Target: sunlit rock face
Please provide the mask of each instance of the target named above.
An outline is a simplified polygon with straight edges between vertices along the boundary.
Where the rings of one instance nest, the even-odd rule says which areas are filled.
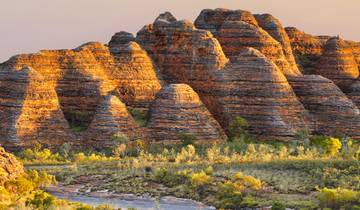
[[[259,26],[254,16],[245,11],[238,11],[247,15],[237,15],[243,18],[232,18],[234,17],[228,14],[239,13],[236,11],[228,11],[224,13],[222,10],[204,10],[200,15],[195,22],[196,27],[200,29],[211,29],[214,35],[219,41],[223,49],[224,53],[228,56],[231,61],[235,60],[242,48],[247,47],[252,47],[258,50],[262,53],[277,65],[285,75],[289,75],[292,76],[301,74],[294,63],[290,64],[284,54],[284,51],[281,44],[277,41],[267,32]]]
[[[0,180],[0,185],[2,185],[5,181],[12,180],[16,178],[21,175],[24,171],[22,164],[18,161],[17,160],[14,155],[11,154],[6,152],[4,149],[5,148],[0,147],[0,175],[1,173]]]
[[[360,43],[358,42],[350,41],[346,41],[348,45],[352,48],[354,57],[358,65],[358,68],[360,68]]]
[[[355,79],[359,76],[358,66],[354,57],[352,48],[345,41],[338,37],[331,37],[326,43],[324,47],[324,52],[319,61],[315,69],[315,73],[323,76],[334,81],[335,84],[344,89],[353,83]]]
[[[95,147],[110,147],[115,145],[119,143],[119,138],[131,140],[138,139],[144,139],[145,131],[141,129],[136,123],[131,115],[128,111],[125,104],[121,102],[117,96],[112,95],[104,96],[102,101],[97,108],[96,113],[89,127],[85,133],[83,137],[83,143],[86,145],[91,145]]]
[[[320,56],[322,53],[323,42],[317,37],[306,33],[294,27],[286,27],[285,29],[288,35],[292,48],[292,49],[295,54],[304,55]]]
[[[313,74],[317,64],[323,52],[323,47],[326,42],[325,37],[324,38],[313,36],[302,31],[294,27],[287,27],[285,29],[288,35],[291,44],[292,50],[297,59],[298,64],[301,68],[301,71],[305,74]]]
[[[316,133],[324,135],[338,135],[340,134],[349,136],[356,139],[360,138],[360,114],[359,110],[353,102],[330,80],[318,75],[303,75],[305,76],[290,78],[289,80],[296,94],[301,102],[311,115],[313,129]]]
[[[156,63],[164,79],[169,83],[179,83],[190,82],[192,86],[196,86],[201,83],[207,82],[210,76],[209,70],[214,70],[221,69],[228,61],[223,52],[217,40],[207,31],[196,29],[192,23],[186,20],[178,21],[169,13],[165,13],[160,15],[153,24],[144,26],[137,34],[137,40],[146,50]]]
[[[207,143],[222,142],[226,140],[226,136],[219,123],[215,120],[202,102],[197,94],[189,85],[183,84],[170,84],[162,89],[157,95],[156,99],[152,105],[150,111],[149,121],[147,126],[151,135],[151,137],[155,142],[168,143],[175,143],[181,140],[180,134],[190,134],[195,135],[198,143]]]
[[[0,139],[0,143],[8,147],[30,147],[36,142],[51,146],[56,146],[62,144],[70,139],[76,144],[76,138],[72,135],[67,122],[64,117],[62,110],[61,112],[59,101],[56,93],[50,82],[45,79],[46,78],[32,68],[26,67],[20,70],[4,68],[0,68],[0,131],[1,135]]]
[[[234,62],[226,66],[223,71],[217,72],[215,77],[216,89],[212,90],[213,95],[217,98],[218,106],[221,108],[222,116],[227,118],[226,122],[231,122],[235,116],[242,116],[250,123],[250,132],[255,135],[260,139],[274,139],[289,140],[298,132],[304,129],[308,120],[307,112],[302,105],[297,99],[292,89],[283,73],[276,65],[257,50],[253,48],[243,48]]]
[[[295,60],[295,58],[293,54],[290,41],[288,36],[284,28],[280,22],[280,21],[270,14],[262,14],[260,15],[255,15],[255,17],[260,27],[264,29],[266,31],[276,40],[281,44],[283,51],[284,54],[291,68],[297,74],[299,74],[299,70]]]
[[[206,9],[202,10],[200,14],[196,19],[194,23],[197,28],[206,30],[210,31],[216,38],[219,34],[219,30],[224,23],[229,20],[234,21],[242,21],[255,26],[258,26],[257,20],[255,18],[251,13],[251,12],[243,10],[235,10],[223,9],[219,8],[217,9]]]
[[[117,96],[125,103],[129,106],[143,108],[148,108],[150,104],[154,99],[156,94],[161,88],[163,82],[161,76],[148,55],[145,50],[136,43],[133,35],[125,32],[121,32],[114,35],[109,43],[110,52],[113,56],[115,61],[115,66],[108,69],[107,72],[110,78],[116,83],[116,87],[115,91]]]
[[[4,64],[18,69],[25,65],[30,66],[43,75],[50,82],[51,87],[55,88],[60,100],[60,103],[66,117],[71,122],[75,122],[86,127],[89,125],[95,113],[96,107],[100,102],[102,97],[113,91],[127,104],[136,106],[145,107],[153,100],[156,93],[161,87],[160,82],[157,77],[156,72],[149,57],[135,42],[126,42],[120,45],[116,44],[111,45],[111,50],[107,47],[99,43],[89,43],[72,50],[42,51],[36,54],[20,55],[12,58]]]

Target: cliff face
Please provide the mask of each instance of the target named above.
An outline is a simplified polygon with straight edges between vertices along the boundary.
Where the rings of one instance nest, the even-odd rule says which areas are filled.
[[[307,128],[317,133],[327,135],[344,134],[360,140],[359,123],[360,92],[359,68],[360,62],[360,43],[335,37],[310,35],[293,27],[284,28],[279,20],[269,14],[254,15],[246,10],[206,9],[201,12],[194,23],[186,20],[177,20],[169,11],[159,15],[152,24],[144,26],[135,36],[123,31],[113,35],[107,46],[93,41],[71,50],[46,50],[33,54],[17,55],[0,65],[0,143],[8,148],[31,146],[35,141],[54,147],[66,142],[97,147],[113,145],[115,136],[125,136],[131,140],[140,138],[156,142],[179,142],[179,133],[192,133],[203,143],[225,141],[225,131],[235,116],[244,117],[250,124],[249,132],[260,139],[271,139],[290,140],[299,132]],[[146,129],[140,128],[126,109],[130,107],[147,110],[151,107]]]
[[[259,25],[255,17],[250,12],[244,11],[240,11],[204,10],[199,16],[195,22],[195,26],[201,29],[211,29],[215,36],[219,41],[226,55],[232,60],[236,59],[237,56],[243,47],[252,47],[258,50],[276,64],[282,71],[286,75],[292,76],[301,74],[298,69],[290,52],[289,43],[284,43],[288,41],[281,25],[276,19],[267,15],[258,15],[257,19],[261,21]],[[283,48],[281,44],[276,39],[280,40],[288,48]],[[235,19],[233,14],[239,13],[243,15],[237,15]],[[284,53],[288,54],[287,58]],[[264,28],[260,27],[262,24]],[[271,33],[269,34],[266,30],[267,30]]]
[[[324,135],[334,135],[343,134],[359,139],[360,119],[360,111],[352,101],[330,80],[318,75],[305,75],[301,77],[296,77],[289,79],[290,83],[294,90],[300,101],[309,112],[311,116],[310,118],[312,123],[310,125],[316,133]]]
[[[282,139],[284,140],[291,139],[296,133],[301,131],[306,125],[308,119],[307,112],[297,98],[282,71],[271,61],[257,50],[252,48],[243,48],[234,62],[226,66],[224,70],[217,72],[215,77],[216,89],[212,90],[212,94],[216,97],[218,103],[217,106],[221,108],[221,114],[226,117],[225,126],[237,116],[242,116],[250,123],[250,132],[258,136],[258,138],[271,139]]]
[[[39,73],[30,67],[25,67],[19,71],[3,68],[0,72],[0,111],[1,126],[0,124],[1,141],[9,147],[30,146],[36,141],[51,146],[58,146],[71,139],[76,142],[76,138],[71,133],[67,122],[61,110],[57,95],[51,84]]]
[[[343,40],[337,37],[334,37],[329,39],[326,43],[324,47],[324,52],[319,61],[316,68],[315,73],[323,76],[332,80],[336,84],[342,88],[345,88],[352,84],[359,75],[359,71],[353,52],[352,48]]]
[[[95,113],[97,105],[100,103],[102,96],[106,95],[113,90],[123,101],[129,105],[144,107],[148,106],[161,86],[160,82],[157,77],[155,69],[146,53],[140,46],[133,42],[129,42],[122,45],[111,45],[111,51],[105,46],[99,43],[89,43],[81,46],[73,50],[41,51],[41,53],[15,56],[4,64],[18,70],[26,65],[31,67],[44,76],[49,83],[49,89],[55,89],[59,97],[61,106],[66,118],[70,121],[74,121],[85,127],[89,125]]]
[[[163,88],[158,94],[150,110],[150,115],[148,124],[148,128],[154,141],[164,143],[179,142],[181,139],[181,134],[192,134],[196,136],[198,143],[207,143],[222,142],[226,140],[226,135],[219,124],[211,115],[196,93],[191,87],[185,84],[172,84]]]

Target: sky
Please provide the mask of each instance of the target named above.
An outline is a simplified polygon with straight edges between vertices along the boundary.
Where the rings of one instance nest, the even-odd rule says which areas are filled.
[[[270,13],[279,19],[284,26],[294,26],[308,33],[319,35],[339,35],[344,38],[360,41],[360,0],[179,0],[70,0],[0,0],[0,63],[5,61],[13,55],[23,53],[33,53],[43,49],[62,49],[73,48],[90,41],[99,41],[106,44],[113,34],[119,31],[126,31],[135,33],[145,25],[153,22],[157,15],[165,11],[169,11],[179,19],[186,19],[194,21],[202,9],[224,8],[249,10],[254,13]]]

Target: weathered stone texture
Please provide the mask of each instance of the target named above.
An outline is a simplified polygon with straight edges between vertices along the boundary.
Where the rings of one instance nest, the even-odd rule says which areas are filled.
[[[302,105],[297,99],[281,70],[272,62],[257,50],[253,48],[243,48],[234,62],[226,66],[223,71],[216,72],[215,81],[216,85],[216,89],[211,90],[212,94],[216,97],[217,105],[222,108],[222,114],[228,118],[226,122],[231,122],[234,117],[239,116],[243,117],[250,123],[250,132],[261,139],[274,139],[289,140],[298,132],[304,128],[307,122],[307,112]]]
[[[131,115],[128,111],[126,105],[119,100],[115,95],[109,95],[104,97],[98,108],[93,120],[85,133],[83,137],[83,143],[86,145],[91,145],[97,147],[112,146],[118,143],[116,138],[121,137],[127,138],[130,140],[143,138],[145,133],[136,123]]]
[[[305,75],[302,77],[289,78],[289,80],[296,94],[303,105],[308,110],[312,117],[312,127],[316,133],[324,135],[335,135],[344,134],[354,138],[359,139],[360,135],[359,131],[360,129],[360,114],[359,110],[353,102],[330,80],[318,75]]]
[[[323,45],[322,41],[319,38],[306,33],[294,27],[286,27],[285,29],[288,35],[292,48],[293,52],[298,55],[306,55],[317,56],[321,56],[323,49],[322,50]]]
[[[281,44],[284,54],[290,66],[296,74],[300,74],[298,67],[296,63],[295,58],[292,51],[290,40],[284,28],[278,19],[269,14],[263,14],[259,15],[255,15],[255,17],[259,24],[259,26],[269,33],[271,36]]]
[[[324,52],[319,61],[316,68],[315,73],[323,76],[327,78],[332,80],[336,84],[342,88],[345,88],[353,83],[355,79],[359,76],[359,72],[357,64],[353,54],[352,48],[343,40],[338,37],[331,37],[326,43],[324,47]]]
[[[236,59],[240,51],[245,47],[252,47],[258,50],[275,63],[281,70],[284,74],[292,76],[301,74],[298,69],[293,67],[288,61],[285,55],[281,44],[271,36],[265,30],[258,26],[256,19],[254,17],[255,24],[251,21],[246,21],[248,19],[236,19],[230,18],[220,10],[212,10],[214,11],[202,12],[196,22],[196,28],[205,29],[213,28],[213,34],[219,41],[225,54],[232,61]],[[209,26],[203,25],[201,19],[206,20],[206,22]],[[218,18],[224,16],[223,18]]]
[[[198,143],[205,143],[222,142],[226,140],[226,136],[218,123],[212,116],[200,99],[196,92],[189,86],[185,84],[170,84],[162,89],[157,95],[156,99],[151,107],[148,126],[152,139],[156,142],[166,143],[167,142],[178,142],[181,140],[180,135],[186,133],[196,135]]]
[[[76,141],[76,139],[72,136],[67,122],[60,108],[59,101],[56,92],[40,73],[28,67],[25,67],[19,71],[4,68],[0,70],[0,117],[1,123],[0,128],[1,138],[0,136],[1,143],[9,147],[28,147],[37,142],[51,146],[60,145],[69,140]]]

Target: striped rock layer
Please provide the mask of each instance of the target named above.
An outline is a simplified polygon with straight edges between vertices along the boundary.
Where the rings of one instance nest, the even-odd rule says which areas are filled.
[[[351,47],[343,40],[338,37],[331,37],[326,43],[324,47],[324,52],[319,61],[316,68],[315,73],[323,76],[327,78],[332,80],[336,84],[342,88],[347,88],[352,82],[359,77],[359,70]]]
[[[226,137],[223,132],[237,115],[244,117],[250,124],[250,133],[261,139],[271,139],[290,140],[299,132],[307,128],[320,134],[329,135],[345,134],[360,140],[359,123],[360,89],[359,71],[360,57],[360,43],[351,41],[345,41],[337,37],[313,36],[294,28],[283,28],[279,20],[269,14],[255,15],[245,10],[207,9],[201,12],[194,23],[184,20],[179,21],[169,12],[161,13],[153,23],[145,26],[135,36],[123,31],[115,34],[107,45],[92,42],[71,50],[46,50],[33,54],[16,55],[0,66],[0,143],[8,148],[27,147],[37,142],[51,146],[57,146],[69,142],[97,147],[114,145],[113,137],[125,135],[129,139],[148,138],[154,142],[179,141],[179,133],[187,132],[195,134],[202,142],[223,141]],[[145,109],[151,108],[147,128],[139,128],[127,111],[127,106]],[[80,127],[83,132],[77,133],[72,131]]]
[[[202,102],[197,94],[189,85],[183,84],[171,84],[166,86],[158,93],[154,102],[151,107],[149,121],[147,127],[149,130],[152,139],[156,142],[166,143],[173,142],[179,142],[181,139],[181,134],[190,134],[195,135],[198,143],[207,143],[222,142],[226,140],[226,136],[219,123],[215,120]]]
[[[120,137],[121,138],[127,138],[131,140],[143,138],[145,133],[144,130],[140,129],[131,115],[128,111],[126,105],[119,100],[117,96],[112,95],[108,95],[103,98],[103,100],[98,107],[95,115],[89,127],[85,133],[83,137],[83,143],[86,145],[91,145],[95,147],[102,147],[106,146],[109,147],[117,144]]]

